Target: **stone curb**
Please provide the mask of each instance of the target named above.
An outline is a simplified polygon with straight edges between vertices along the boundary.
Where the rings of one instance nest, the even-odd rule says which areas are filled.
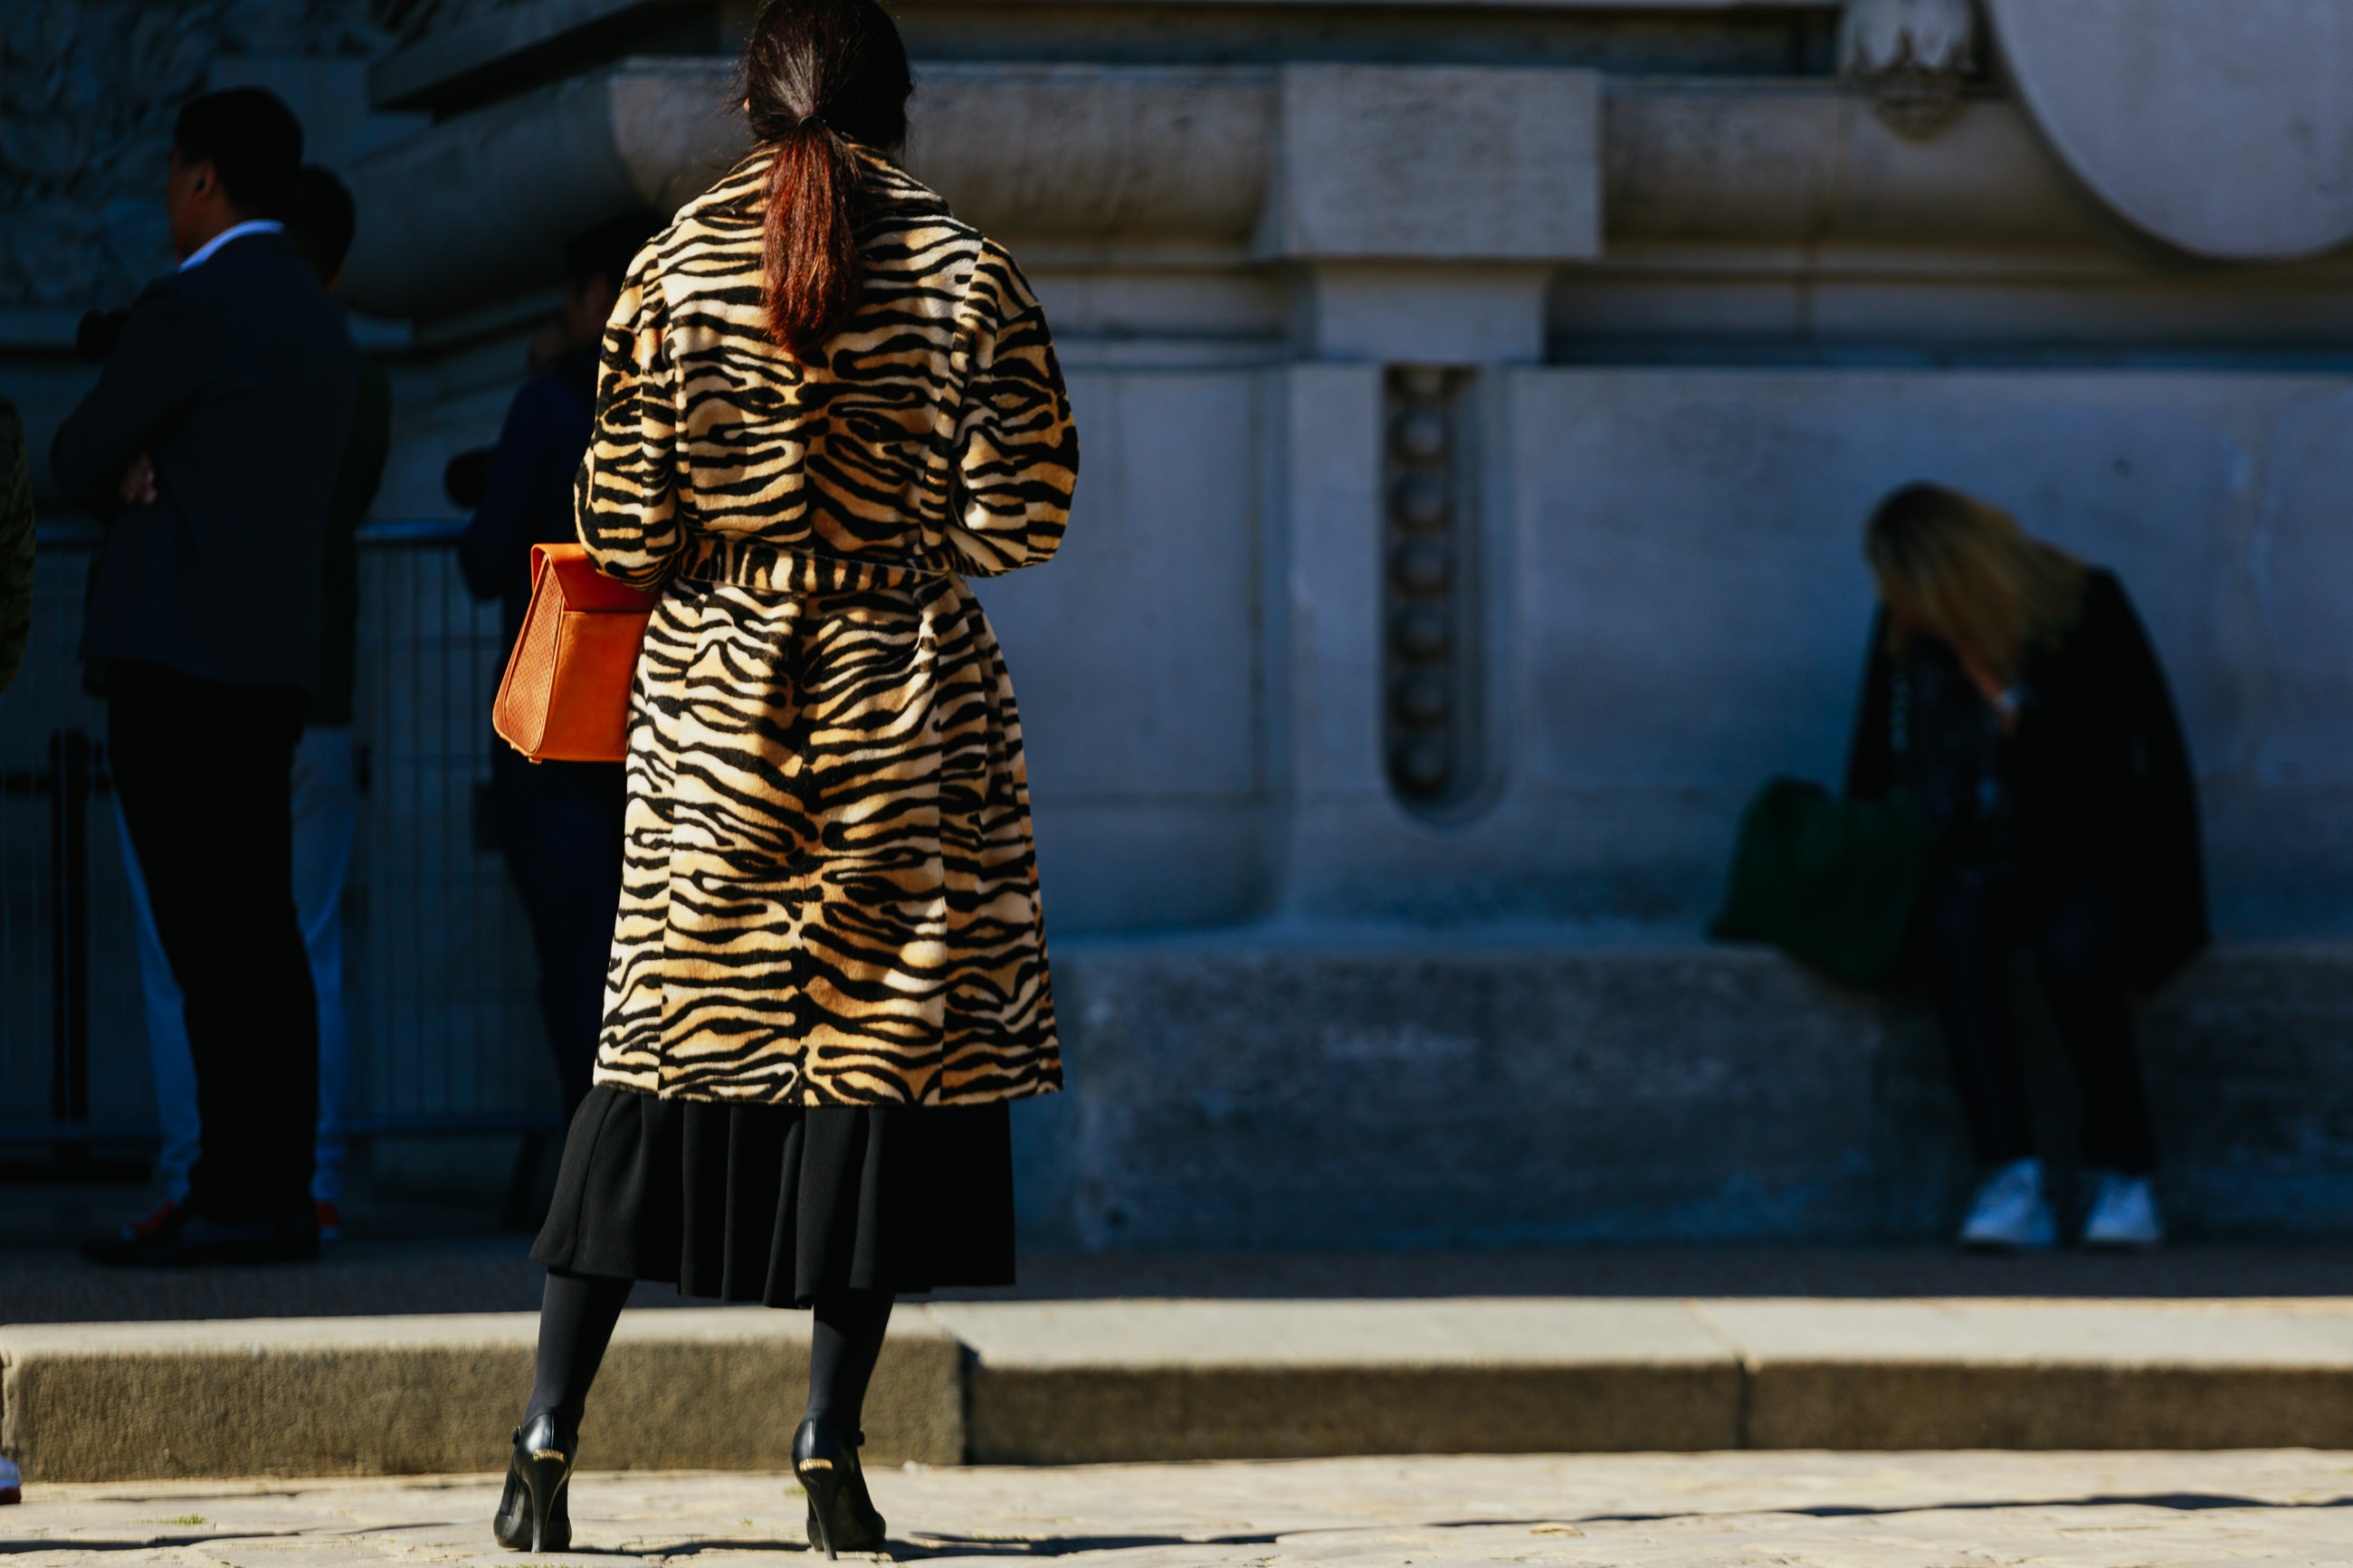
[[[1747,1378],[1744,1446],[1760,1448],[1945,1449],[1986,1448],[2045,1449],[2343,1447],[2353,1442],[2353,1300],[2292,1300],[1834,1302],[1722,1300],[1691,1304],[1741,1355]]]
[[[417,1474],[502,1469],[510,1434],[532,1384],[535,1313],[0,1327],[0,1446],[33,1480],[115,1480],[195,1477]],[[786,1469],[807,1373],[810,1326],[806,1313],[687,1309],[625,1313],[596,1384],[594,1421],[584,1434],[584,1462],[592,1468]],[[958,1463],[965,1451],[960,1346],[914,1309],[897,1316],[872,1387],[866,1429],[877,1462]]]
[[[1679,1303],[1670,1301],[1433,1300],[1422,1301],[1131,1301],[940,1305],[934,1317],[973,1351],[968,1412],[973,1456],[985,1461],[1041,1464],[1405,1453],[1711,1449],[1738,1447],[1741,1370],[1719,1340]]]
[[[873,1463],[1071,1463],[1415,1453],[1841,1448],[1847,1449],[2353,1447],[2353,1300],[2224,1302],[1461,1300],[1414,1301],[1120,1301],[945,1304],[901,1310],[871,1395],[866,1424]],[[533,1315],[0,1327],[0,1445],[34,1481],[482,1471],[503,1465],[505,1436],[530,1385]],[[784,1469],[807,1373],[809,1324],[802,1314],[716,1308],[628,1313],[598,1384],[582,1448],[591,1468]]]

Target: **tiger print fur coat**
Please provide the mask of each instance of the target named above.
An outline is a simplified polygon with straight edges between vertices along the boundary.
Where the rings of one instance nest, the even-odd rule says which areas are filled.
[[[885,158],[854,147],[866,175],[863,300],[846,326],[806,363],[766,337],[760,306],[765,156],[754,154],[687,207],[633,262],[603,338],[593,441],[575,483],[578,536],[606,574],[659,592],[634,681],[628,744],[626,859],[595,1080],[669,1098],[792,1104],[977,1104],[1051,1091],[1061,1083],[1018,719],[1005,659],[965,576],[997,574],[1050,558],[1064,532],[1079,457],[1065,387],[1039,302],[1011,258]]]

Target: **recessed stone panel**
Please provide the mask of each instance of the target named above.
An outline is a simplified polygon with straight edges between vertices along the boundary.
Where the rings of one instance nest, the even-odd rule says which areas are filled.
[[[1594,71],[1459,67],[1288,66],[1282,72],[1277,178],[1261,247],[1288,258],[1337,259],[1561,260],[1596,256],[1600,250],[1600,77]]]

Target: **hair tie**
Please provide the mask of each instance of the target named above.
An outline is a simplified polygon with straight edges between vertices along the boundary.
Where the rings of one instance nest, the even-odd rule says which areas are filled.
[[[824,129],[830,130],[830,125],[826,121],[821,113],[813,112],[800,118],[795,127],[796,131],[805,129],[811,124],[815,124]]]

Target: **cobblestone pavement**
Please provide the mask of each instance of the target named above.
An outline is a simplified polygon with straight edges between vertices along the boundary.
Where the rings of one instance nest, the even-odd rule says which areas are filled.
[[[1740,1454],[1392,1458],[1059,1468],[915,1468],[872,1478],[899,1562],[970,1563],[1049,1556],[1084,1565],[1541,1563],[1607,1568],[1771,1564],[1785,1568],[2131,1568],[2353,1563],[2353,1453]],[[0,1558],[13,1568],[54,1564],[155,1563],[239,1568],[394,1563],[518,1563],[489,1542],[495,1477],[29,1487],[23,1507],[0,1510]],[[572,1506],[579,1548],[542,1561],[582,1565],[807,1563],[800,1500],[783,1478],[696,1472],[583,1475]]]

